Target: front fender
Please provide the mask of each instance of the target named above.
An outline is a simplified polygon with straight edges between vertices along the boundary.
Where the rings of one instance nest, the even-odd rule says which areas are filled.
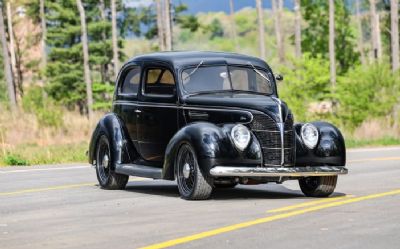
[[[329,123],[325,122],[310,122],[318,129],[319,135],[319,140],[317,146],[313,149],[308,149],[304,144],[301,138],[300,131],[303,124],[295,124],[296,138],[296,166],[320,166],[324,165],[339,166],[345,166],[346,162],[346,151],[345,142],[343,137],[339,129],[333,125]]]
[[[123,123],[118,116],[114,113],[108,113],[101,118],[98,123],[92,135],[89,147],[88,157],[90,165],[95,163],[96,157],[96,151],[97,143],[101,135],[106,135],[109,140],[110,144],[112,167],[113,167],[117,164],[127,163],[132,162],[135,157],[135,150],[128,133],[126,128]]]
[[[174,167],[177,153],[180,147],[184,143],[189,143],[193,148],[197,156],[200,169],[206,174],[208,175],[211,168],[217,165],[221,166],[226,165],[261,165],[262,161],[261,148],[256,138],[252,134],[252,138],[248,146],[244,151],[240,151],[234,146],[229,134],[234,124],[227,124],[219,126],[206,122],[198,122],[194,123],[191,123],[178,131],[170,141],[166,149],[163,170],[163,179],[173,180],[175,178]]]

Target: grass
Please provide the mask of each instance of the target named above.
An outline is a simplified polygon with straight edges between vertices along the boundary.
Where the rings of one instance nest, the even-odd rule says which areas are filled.
[[[400,145],[400,138],[388,137],[382,137],[384,138],[374,139],[347,139],[345,140],[347,149],[348,148],[353,148],[366,147],[379,146],[383,146]]]
[[[57,145],[39,146],[35,144],[30,144],[18,145],[11,149],[4,151],[0,156],[0,166],[15,165],[30,165],[47,164],[70,163],[83,163],[87,162],[86,152],[88,149],[88,144],[83,142],[76,144],[65,144]]]
[[[83,142],[76,144],[67,144],[57,145],[41,146],[34,144],[29,144],[19,145],[10,150],[3,152],[0,156],[0,166],[15,165],[32,165],[47,164],[70,163],[86,163],[87,161],[86,151],[88,150],[88,144]],[[396,138],[385,137],[380,139],[370,140],[348,139],[346,141],[346,147],[351,148],[375,146],[381,146],[400,145],[400,139]]]

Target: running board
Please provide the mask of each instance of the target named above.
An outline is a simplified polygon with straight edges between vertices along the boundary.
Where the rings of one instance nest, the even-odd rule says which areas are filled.
[[[161,179],[162,177],[162,169],[153,167],[135,164],[117,164],[116,167],[115,172],[121,174],[135,176],[149,178],[157,179]]]

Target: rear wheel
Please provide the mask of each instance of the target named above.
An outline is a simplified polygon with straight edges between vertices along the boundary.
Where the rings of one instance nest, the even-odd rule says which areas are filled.
[[[111,153],[109,141],[106,135],[101,135],[97,144],[96,165],[96,172],[97,178],[101,187],[107,189],[124,189],[129,179],[129,176],[115,173],[115,172],[111,167],[112,162],[111,157]]]
[[[311,197],[326,197],[332,194],[333,193],[337,183],[337,177],[339,176],[319,176],[317,177],[307,177],[299,179],[299,184],[302,191],[306,196]]]
[[[212,187],[209,183],[207,178],[199,168],[197,158],[191,145],[187,144],[183,144],[179,150],[175,166],[178,186],[179,191],[182,198],[189,200],[201,200],[208,199],[210,196],[212,191]]]

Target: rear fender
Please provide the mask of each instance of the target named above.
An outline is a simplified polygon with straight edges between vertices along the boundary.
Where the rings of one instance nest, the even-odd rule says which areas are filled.
[[[102,135],[106,135],[108,137],[110,144],[112,167],[114,168],[116,164],[121,164],[128,163],[132,162],[137,155],[136,150],[130,138],[126,128],[123,123],[118,117],[115,113],[108,113],[100,119],[92,135],[89,147],[88,158],[90,164],[95,164],[96,156],[96,151],[97,143],[99,139]]]

